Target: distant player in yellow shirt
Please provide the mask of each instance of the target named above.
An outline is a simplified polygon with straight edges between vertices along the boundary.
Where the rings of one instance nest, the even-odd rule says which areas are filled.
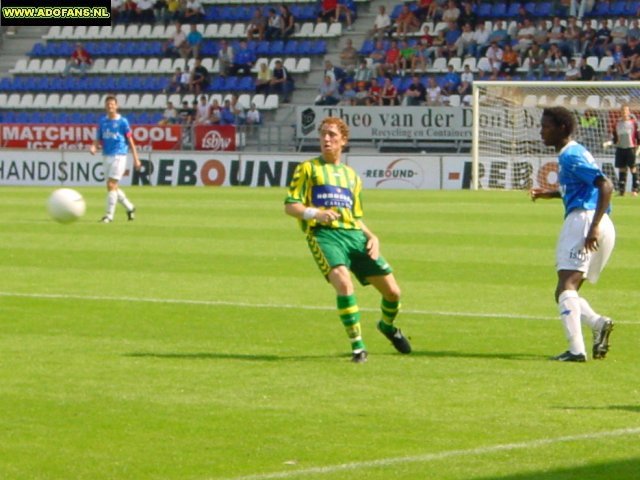
[[[360,315],[351,274],[355,275],[362,285],[372,284],[382,295],[381,308],[381,319],[378,323],[378,328],[400,353],[411,353],[411,346],[400,330],[393,325],[400,308],[400,289],[389,265],[380,254],[379,240],[365,225],[361,219],[363,215],[361,199],[362,182],[354,170],[341,162],[342,151],[348,140],[349,132],[347,125],[338,117],[326,117],[319,128],[320,136],[321,156],[300,163],[294,173],[285,201],[285,213],[298,219],[303,230],[306,234],[309,247],[318,267],[336,291],[338,312],[352,345],[352,361],[356,363],[366,362],[367,352],[361,334]]]

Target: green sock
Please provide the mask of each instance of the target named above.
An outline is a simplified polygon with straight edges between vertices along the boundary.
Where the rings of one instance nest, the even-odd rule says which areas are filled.
[[[381,302],[381,320],[379,324],[380,329],[387,333],[394,333],[396,329],[393,325],[393,323],[400,310],[400,301],[389,301],[383,298]]]
[[[361,337],[360,314],[356,299],[354,295],[349,295],[347,296],[337,296],[337,306],[340,319],[350,340],[352,349],[354,351],[364,350],[366,347]]]

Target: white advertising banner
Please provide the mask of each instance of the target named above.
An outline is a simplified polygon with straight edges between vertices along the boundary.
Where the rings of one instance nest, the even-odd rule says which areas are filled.
[[[319,125],[323,118],[330,116],[339,117],[349,126],[350,138],[356,140],[402,140],[406,141],[415,140],[423,141],[436,140],[447,140],[451,141],[462,140],[471,141],[472,135],[472,112],[470,108],[428,107],[404,107],[400,108],[378,107],[313,106],[305,106],[296,108],[296,134],[298,139],[317,139]]]
[[[358,174],[362,179],[364,189],[423,189],[432,190],[441,188],[440,167],[440,158],[423,156],[400,156],[380,155],[378,156],[349,154],[348,163]]]

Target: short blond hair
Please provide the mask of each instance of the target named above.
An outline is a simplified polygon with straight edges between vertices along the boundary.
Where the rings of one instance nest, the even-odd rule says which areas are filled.
[[[345,141],[348,141],[349,137],[349,128],[345,122],[341,118],[337,117],[325,117],[320,124],[319,130],[320,132],[325,125],[336,125],[342,136]]]

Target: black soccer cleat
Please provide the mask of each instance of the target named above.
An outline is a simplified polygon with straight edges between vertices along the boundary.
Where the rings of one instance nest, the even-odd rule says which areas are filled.
[[[565,362],[585,362],[587,357],[583,354],[575,354],[568,350],[561,354],[550,358],[550,360]]]
[[[136,209],[135,207],[130,210],[127,211],[127,215],[128,221],[133,221],[135,218]]]
[[[111,219],[107,216],[103,216],[99,221],[99,223],[112,223],[112,219]]]
[[[357,352],[353,352],[351,360],[353,363],[365,363],[367,360],[368,354],[366,350],[361,350]]]
[[[601,327],[598,329],[594,329],[593,334],[593,346],[592,353],[593,359],[604,359],[606,356],[609,349],[609,337],[614,325],[612,320],[607,317],[602,317],[603,322]]]
[[[407,338],[404,336],[399,328],[395,328],[394,333],[386,333],[381,327],[382,320],[380,320],[377,326],[378,330],[391,342],[397,351],[403,354],[408,354],[412,352],[411,346]]]

